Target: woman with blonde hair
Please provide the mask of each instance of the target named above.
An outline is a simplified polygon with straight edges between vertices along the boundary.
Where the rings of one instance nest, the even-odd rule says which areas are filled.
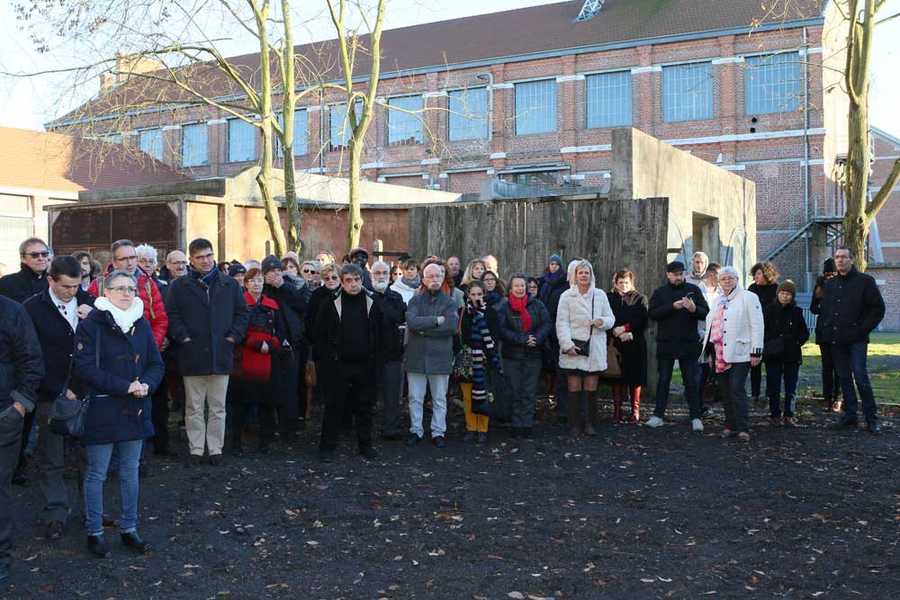
[[[561,295],[557,311],[556,331],[560,349],[559,365],[561,374],[567,377],[569,395],[568,408],[568,417],[571,428],[571,435],[576,436],[583,432],[579,423],[583,405],[587,404],[588,416],[583,425],[583,430],[587,435],[597,435],[594,426],[599,423],[597,390],[600,373],[607,369],[607,349],[605,332],[613,327],[615,319],[606,294],[597,288],[592,264],[585,259],[570,262],[568,276],[571,287]]]

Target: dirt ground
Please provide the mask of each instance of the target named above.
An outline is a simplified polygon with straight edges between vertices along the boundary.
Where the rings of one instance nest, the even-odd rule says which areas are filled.
[[[495,429],[487,446],[462,444],[460,415],[453,417],[446,449],[381,442],[379,461],[365,462],[346,441],[333,464],[323,465],[315,461],[316,430],[292,448],[281,444],[270,458],[251,452],[220,467],[185,468],[180,460],[155,460],[141,486],[139,529],[156,549],[146,556],[135,556],[120,545],[115,531],[107,532],[115,556],[105,561],[88,556],[80,516],[73,515],[67,537],[49,542],[42,537],[41,498],[33,468],[30,485],[16,488],[17,544],[12,576],[0,590],[2,598],[199,599],[303,598],[327,599],[690,598],[900,598],[900,450],[896,413],[888,414],[882,436],[825,430],[832,417],[816,405],[801,405],[798,430],[769,427],[763,405],[754,406],[753,441],[747,446],[719,438],[720,418],[709,419],[705,435],[691,434],[681,402],[675,402],[665,428],[603,424],[598,437],[569,440],[564,427],[539,421],[534,440],[512,440],[505,429]],[[115,479],[109,482],[107,508],[115,517],[117,498]]]

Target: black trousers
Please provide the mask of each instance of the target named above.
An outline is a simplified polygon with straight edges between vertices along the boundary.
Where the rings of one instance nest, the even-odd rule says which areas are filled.
[[[754,367],[750,367],[751,392],[751,396],[755,397],[759,397],[763,394],[761,393],[762,385],[761,383],[762,379],[763,362]]]
[[[358,447],[361,451],[372,446],[372,429],[375,389],[374,368],[368,363],[359,363],[341,362],[338,367],[339,376],[331,376],[319,379],[320,384],[325,383],[326,404],[319,450],[331,451],[336,448],[341,430],[342,422],[350,403],[353,403],[352,415],[355,420]]]
[[[21,439],[21,441],[15,466],[15,475],[24,474],[27,466],[27,457],[25,453],[25,450],[30,440],[30,436],[34,422],[34,411],[33,411],[26,414],[23,420]]]
[[[826,402],[833,402],[842,398],[842,388],[841,379],[836,368],[833,355],[833,344],[829,343],[824,343],[819,346],[821,354],[823,395]]]
[[[254,407],[258,407],[259,438],[260,446],[267,446],[273,441],[275,432],[275,408],[271,405],[234,402],[227,405],[228,414],[231,419],[232,433],[232,447],[239,449],[242,445],[244,430]]]
[[[163,378],[152,396],[151,415],[151,419],[154,429],[154,434],[153,443],[155,452],[163,452],[168,450],[169,440],[168,422],[169,418],[168,393],[168,374],[165,372]]]
[[[12,557],[12,546],[13,514],[14,510],[13,503],[12,478],[18,461],[23,438],[23,418],[11,404],[6,410],[0,412],[0,561],[8,566]]]

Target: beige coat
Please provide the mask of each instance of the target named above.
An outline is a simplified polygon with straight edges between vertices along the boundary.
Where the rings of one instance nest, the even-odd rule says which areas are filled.
[[[607,339],[606,330],[611,329],[615,322],[615,317],[609,303],[606,293],[593,286],[586,298],[579,293],[577,286],[573,286],[561,295],[556,320],[556,331],[561,353],[559,359],[559,367],[563,369],[575,369],[587,372],[598,373],[607,369]],[[570,356],[565,353],[574,346],[573,339],[586,340],[590,334],[590,356]],[[591,296],[593,296],[593,318],[603,318],[602,327],[593,327],[592,332],[589,323],[592,317]]]

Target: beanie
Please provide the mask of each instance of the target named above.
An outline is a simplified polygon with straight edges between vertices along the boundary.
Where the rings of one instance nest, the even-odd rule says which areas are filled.
[[[796,287],[795,283],[791,280],[787,280],[780,284],[777,290],[778,293],[781,293],[782,291],[790,293],[795,299],[796,295]]]
[[[548,264],[552,262],[556,262],[561,268],[564,264],[561,257],[559,254],[552,254],[548,260]]]
[[[824,261],[823,273],[833,272],[837,272],[836,264],[833,258],[829,258]]]
[[[234,277],[239,274],[243,274],[247,272],[247,269],[241,264],[233,264],[228,267],[227,273],[229,277]]]
[[[261,270],[264,275],[268,272],[274,269],[282,269],[282,261],[274,255],[269,255],[262,261],[261,266]]]

